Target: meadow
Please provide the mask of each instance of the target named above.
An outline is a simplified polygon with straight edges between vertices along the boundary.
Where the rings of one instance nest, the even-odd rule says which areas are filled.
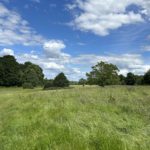
[[[22,88],[0,88],[0,150],[150,150],[150,86],[136,86],[110,86],[103,88],[95,86],[75,86],[69,89],[49,90],[42,90],[42,88],[30,89],[23,90]]]

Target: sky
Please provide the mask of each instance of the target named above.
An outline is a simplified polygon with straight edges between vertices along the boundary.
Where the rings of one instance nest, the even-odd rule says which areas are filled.
[[[129,71],[139,75],[143,74],[150,69],[150,0],[73,0],[0,0],[0,56],[9,55],[14,55],[19,63],[23,63],[27,61],[37,64],[42,68],[46,78],[54,78],[59,72],[64,72],[70,80],[77,80],[85,77],[86,72],[91,71],[91,67],[98,62],[103,61],[117,65],[119,69],[119,73],[126,75]]]

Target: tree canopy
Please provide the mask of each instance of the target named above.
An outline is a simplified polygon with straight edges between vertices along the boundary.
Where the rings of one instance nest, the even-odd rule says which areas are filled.
[[[1,57],[0,60],[0,85],[3,86],[13,86],[18,85],[20,80],[19,79],[19,72],[20,68],[19,64],[13,56],[12,56],[6,55],[8,56]]]
[[[81,78],[78,83],[79,85],[83,85],[83,87],[86,83],[87,82],[86,79]]]
[[[45,85],[45,88],[50,87],[65,87],[69,86],[70,82],[72,84],[79,84],[84,86],[86,84],[103,86],[108,85],[115,85],[119,84],[124,85],[150,85],[150,70],[149,70],[143,75],[136,75],[130,72],[126,75],[128,76],[120,75],[118,74],[119,70],[117,66],[113,64],[104,62],[99,62],[94,66],[92,67],[92,71],[86,74],[87,78],[87,79],[80,78],[79,82],[75,81],[69,81],[63,72],[59,74],[52,80],[44,80],[44,76],[42,68],[39,66],[30,62],[26,62],[23,64],[18,63],[14,56],[6,55],[7,56],[0,57],[0,86],[8,86],[6,87],[13,86],[22,86],[25,88],[29,87],[33,88],[37,86]]]
[[[150,85],[150,70],[148,70],[145,74],[143,78],[144,85],[145,84]]]
[[[68,87],[69,85],[69,81],[63,72],[59,74],[55,77],[55,78],[53,82],[53,85],[56,87]]]
[[[101,63],[97,63],[94,67],[93,65],[92,70],[91,72],[86,74],[87,76],[87,80],[89,84],[96,84],[100,86],[111,85],[119,84],[119,78],[118,74],[119,70],[116,65],[110,64],[103,62],[99,62]]]
[[[26,62],[23,64],[19,64],[16,60],[14,56],[7,55],[7,56],[0,57],[0,86],[21,86],[25,83],[29,83],[32,84],[33,87],[44,84],[43,83],[43,81],[44,75],[42,69],[37,65],[33,64],[30,62]]]
[[[136,82],[136,78],[134,74],[130,72],[127,74],[126,80],[125,78],[126,85],[134,85]]]

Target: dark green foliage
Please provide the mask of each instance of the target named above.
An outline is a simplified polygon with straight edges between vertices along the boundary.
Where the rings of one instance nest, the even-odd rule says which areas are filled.
[[[84,86],[85,85],[87,81],[85,79],[81,78],[78,83],[79,85],[83,85]]]
[[[41,84],[43,84],[43,80],[44,76],[42,69],[37,65],[33,64],[30,62],[25,62],[24,66],[23,67],[23,73],[24,71],[23,80],[22,78],[23,82],[29,82],[33,84],[33,86],[43,85]]]
[[[143,85],[143,76],[141,75],[135,75],[136,81],[136,85]]]
[[[143,80],[144,84],[149,85],[150,85],[150,70],[148,70],[145,74],[143,78]]]
[[[120,76],[119,74],[120,81],[121,86],[122,85],[126,85],[125,84],[126,77],[121,74]]]
[[[48,89],[54,87],[53,82],[53,80],[48,80],[45,82],[44,89]]]
[[[7,55],[7,56],[0,57],[0,86],[21,86],[25,83],[29,83],[32,84],[33,87],[44,84],[43,83],[43,80],[44,76],[41,68],[37,65],[33,64],[29,62],[27,62],[24,64],[19,64],[14,57],[14,56]]]
[[[59,74],[55,77],[55,78],[53,82],[54,87],[68,87],[69,85],[69,81],[65,75],[63,74],[65,73],[61,73]]]
[[[87,73],[87,80],[89,84],[96,84],[100,86],[111,85],[119,84],[119,78],[118,73],[119,69],[115,65],[106,63],[105,62],[101,62],[96,65],[92,67],[92,71],[89,73]]]
[[[126,81],[126,85],[135,85],[136,81],[136,78],[134,74],[130,72],[127,74],[126,80],[124,81]]]
[[[35,87],[30,83],[26,83],[28,82],[24,83],[23,83],[22,87],[24,88],[22,89],[33,89]]]
[[[5,75],[4,77],[5,71],[3,63],[3,58],[0,57],[0,86],[3,86],[4,84],[4,79]]]
[[[19,71],[20,69],[19,64],[13,56],[12,56],[6,55],[8,56],[5,56],[1,58],[0,59],[0,86],[15,86],[19,84]]]
[[[70,81],[70,83],[69,81],[70,85],[78,85],[78,82],[76,81]]]
[[[30,68],[27,68],[24,72],[23,79],[23,83],[28,83],[32,84],[33,87],[35,87],[39,85],[39,79],[35,70],[29,67]]]

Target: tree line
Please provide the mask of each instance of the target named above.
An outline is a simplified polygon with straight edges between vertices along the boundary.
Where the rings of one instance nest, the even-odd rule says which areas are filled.
[[[53,87],[65,87],[69,86],[69,81],[65,75],[63,74],[65,73],[60,73],[60,74],[56,76],[54,80],[50,80],[44,79],[44,76],[42,68],[39,66],[30,62],[26,62],[23,64],[18,63],[15,58],[16,57],[8,55],[6,56],[0,57],[0,86],[10,87],[11,86],[21,86],[24,88],[33,88],[39,86],[44,86],[44,88]]]
[[[43,69],[39,66],[30,62],[26,62],[23,64],[18,63],[15,58],[16,57],[8,55],[6,56],[0,57],[0,86],[4,86],[8,87],[13,86],[19,86],[25,88],[33,88],[39,86],[44,86],[44,89],[56,87],[68,87],[70,83],[71,84],[79,84],[83,85],[87,84],[92,85],[97,85],[101,86],[110,85],[150,85],[150,70],[148,71],[143,75],[134,75],[134,74],[130,72],[126,75],[128,76],[120,75],[119,74],[119,70],[117,66],[113,64],[104,62],[100,62],[96,64],[96,65],[92,67],[92,71],[86,74],[87,78],[88,79],[80,79],[79,82],[73,81],[69,81],[65,75],[64,73],[61,73],[56,76],[53,80],[44,79]]]
[[[85,84],[94,85],[98,85],[104,87],[106,85],[150,85],[150,70],[149,70],[143,75],[136,75],[130,72],[126,74],[128,75],[126,76],[122,75],[119,75],[119,70],[117,66],[113,64],[104,62],[99,62],[94,66],[92,67],[92,71],[86,74],[87,78],[86,80],[82,78],[79,80],[79,84],[83,85],[84,86]]]

